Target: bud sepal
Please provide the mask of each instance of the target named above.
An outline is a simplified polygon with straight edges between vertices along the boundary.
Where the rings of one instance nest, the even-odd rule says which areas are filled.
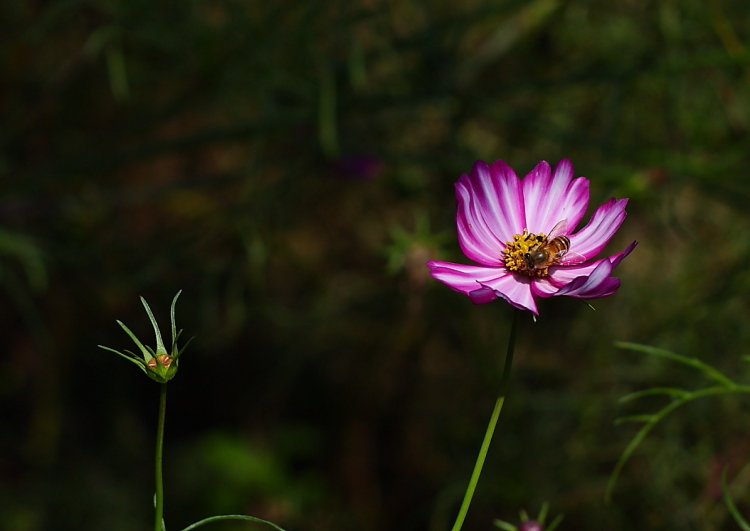
[[[177,373],[179,358],[193,338],[191,338],[180,350],[177,346],[177,340],[183,331],[176,331],[175,314],[175,308],[176,302],[182,291],[181,289],[175,296],[172,302],[170,311],[172,340],[170,351],[165,348],[157,322],[148,304],[144,298],[140,297],[142,303],[147,313],[155,332],[156,342],[156,350],[144,345],[126,325],[117,319],[117,322],[136,344],[143,357],[124,349],[124,353],[99,344],[100,348],[113,352],[138,365],[145,374],[158,383],[165,383],[173,378]]]
[[[520,526],[516,526],[508,522],[497,519],[493,522],[496,527],[504,531],[554,531],[563,519],[563,514],[558,515],[547,528],[543,527],[547,516],[549,505],[545,502],[542,506],[536,519],[531,519],[525,510],[520,510],[520,516],[521,522]]]

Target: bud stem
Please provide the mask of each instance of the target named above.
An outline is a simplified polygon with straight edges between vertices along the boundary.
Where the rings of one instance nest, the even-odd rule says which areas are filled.
[[[156,443],[155,466],[155,482],[156,486],[155,497],[155,531],[163,531],[163,486],[162,463],[165,417],[167,383],[165,382],[160,384],[160,395]]]
[[[467,513],[483,467],[495,429],[499,415],[502,409],[507,391],[511,368],[514,354],[518,317],[520,310],[514,310],[508,344],[503,372],[501,378],[500,391],[487,428],[465,495],[455,522],[452,531],[460,531]]]

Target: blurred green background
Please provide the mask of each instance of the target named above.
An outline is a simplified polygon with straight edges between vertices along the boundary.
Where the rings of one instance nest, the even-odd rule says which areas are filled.
[[[629,197],[628,217],[607,251],[617,252],[635,238],[642,243],[618,268],[622,289],[592,310],[574,299],[545,300],[538,323],[522,318],[510,393],[465,530],[491,530],[494,517],[515,522],[522,507],[533,514],[548,500],[552,515],[566,513],[560,530],[736,530],[721,501],[718,477],[727,464],[740,509],[748,514],[750,415],[744,398],[733,396],[690,403],[655,429],[625,468],[609,505],[602,500],[607,477],[637,426],[612,424],[619,415],[655,410],[665,399],[618,406],[619,396],[655,385],[703,386],[702,377],[673,363],[614,348],[615,339],[646,343],[697,356],[745,382],[750,334],[750,180],[750,4],[745,0],[313,1],[204,0],[3,0],[0,8],[0,530],[146,530],[152,525],[153,453],[158,387],[131,365],[95,345],[132,349],[116,318],[153,344],[139,295],[147,298],[164,330],[172,297],[181,288],[177,324],[195,338],[170,386],[165,457],[167,526],[176,530],[210,514],[239,512],[273,520],[289,530],[446,530],[451,525],[495,399],[512,310],[501,301],[479,307],[430,278],[423,262],[435,258],[466,262],[456,243],[453,182],[477,160],[505,159],[522,176],[541,160],[572,159],[577,174],[591,178],[592,209],[611,196]],[[232,522],[211,529],[238,530],[254,527]]]

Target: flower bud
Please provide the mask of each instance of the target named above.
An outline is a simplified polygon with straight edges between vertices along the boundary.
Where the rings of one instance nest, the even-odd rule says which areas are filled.
[[[145,374],[155,381],[164,384],[176,375],[179,357],[190,342],[190,339],[182,348],[178,350],[176,342],[182,331],[177,332],[175,322],[175,306],[177,299],[181,293],[180,290],[173,299],[171,307],[171,320],[172,342],[170,352],[167,352],[163,342],[161,333],[151,310],[145,299],[141,296],[141,301],[145,308],[155,332],[156,340],[156,349],[144,346],[128,327],[118,320],[118,323],[137,345],[143,356],[142,358],[132,352],[125,350],[125,353],[100,345],[100,348],[113,352],[138,365]]]
[[[518,531],[543,531],[543,527],[540,523],[535,520],[526,520],[518,526]]]

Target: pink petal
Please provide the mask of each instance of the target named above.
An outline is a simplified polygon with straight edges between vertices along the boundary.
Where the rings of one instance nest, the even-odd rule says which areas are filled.
[[[603,259],[570,266],[553,266],[549,268],[549,280],[554,284],[560,286],[566,285],[578,277],[590,275],[599,264],[604,261],[610,261],[610,258],[603,258]]]
[[[603,259],[589,276],[582,276],[578,277],[562,288],[555,294],[556,296],[565,295],[578,298],[585,299],[601,298],[612,294],[617,290],[620,284],[620,279],[611,276],[613,265],[608,259]]]
[[[573,266],[555,266],[550,268],[549,285],[535,285],[535,293],[540,296],[565,295],[580,298],[598,298],[610,295],[616,291],[619,286],[619,279],[610,276],[613,270],[636,246],[638,242],[632,242],[624,251],[603,259]],[[564,285],[557,292],[550,295],[551,285]]]
[[[504,299],[510,304],[515,307],[524,310],[528,310],[538,315],[537,307],[532,293],[530,277],[511,273],[505,275],[481,284],[483,288],[489,288],[493,289],[496,295]]]
[[[488,282],[500,276],[509,274],[505,269],[470,265],[458,264],[440,261],[430,261],[426,264],[430,269],[430,274],[436,279],[444,283],[454,290],[469,295],[471,292],[481,288],[483,283]]]
[[[536,278],[532,279],[532,293],[537,296],[544,298],[547,298],[555,295],[562,286],[555,283],[548,277],[546,278]]]
[[[488,229],[502,244],[503,248],[506,241],[512,240],[514,235],[522,232],[525,225],[523,196],[520,181],[509,166],[500,160],[490,166],[482,161],[477,161],[474,165],[470,175],[463,174],[458,181],[466,186],[475,204],[476,211],[482,216]]]
[[[612,198],[596,210],[588,224],[578,232],[569,236],[570,240],[570,252],[580,256],[586,260],[594,257],[602,250],[620,226],[626,216],[625,207],[628,202],[627,198],[618,200]]]
[[[569,231],[573,230],[580,221],[587,207],[589,196],[589,182],[587,178],[581,177],[571,181],[573,174],[573,167],[569,160],[562,159],[551,174],[549,163],[542,161],[522,180],[525,208],[526,228],[533,233],[548,233],[560,221],[567,220]]]
[[[515,307],[538,313],[531,291],[529,279],[520,275],[515,275],[502,268],[493,268],[436,261],[431,261],[427,263],[432,277],[444,283],[454,290],[468,295],[475,304],[482,304],[501,297]]]
[[[627,256],[631,253],[638,243],[637,241],[632,241],[625,250],[609,257],[612,262],[613,269],[618,266],[621,261]]]
[[[498,298],[499,298],[495,291],[488,287],[482,287],[473,291],[468,294],[472,302],[477,305],[482,304],[488,303]]]
[[[553,283],[561,286],[567,284],[579,276],[589,276],[595,268],[602,262],[606,260],[610,261],[614,267],[619,264],[622,259],[632,252],[637,244],[634,240],[626,249],[621,252],[606,258],[581,264],[566,266],[553,266],[549,268],[549,278]]]
[[[461,179],[455,186],[458,204],[456,221],[459,245],[466,256],[470,259],[487,266],[497,266],[501,264],[505,243],[498,238],[489,227],[478,203],[474,198],[470,183],[467,176],[463,175]]]

